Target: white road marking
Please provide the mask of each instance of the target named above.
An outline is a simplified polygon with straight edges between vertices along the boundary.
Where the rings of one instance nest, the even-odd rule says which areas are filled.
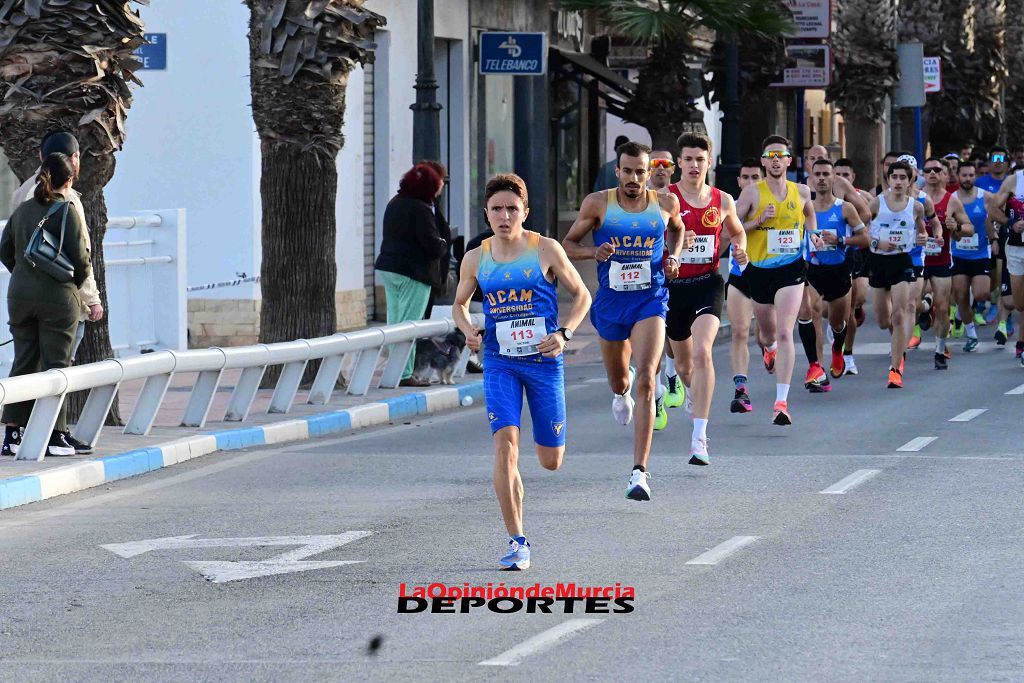
[[[855,487],[880,473],[882,470],[872,469],[858,470],[827,488],[819,492],[821,494],[833,494],[840,495]]]
[[[688,565],[714,565],[726,557],[734,553],[757,540],[760,537],[752,536],[735,536],[693,559],[685,563]]]
[[[1005,391],[1005,395],[1024,395],[1024,384],[1019,386],[1006,392]]]
[[[913,439],[897,449],[898,452],[916,452],[921,450],[926,446],[939,438],[932,436],[928,436],[926,437],[917,437]]]
[[[551,648],[560,642],[583,630],[590,628],[602,622],[604,619],[570,619],[533,637],[506,651],[493,658],[480,662],[479,665],[488,666],[515,666],[528,656],[542,652]]]
[[[969,409],[949,419],[948,422],[967,422],[975,418],[987,411],[987,409]]]

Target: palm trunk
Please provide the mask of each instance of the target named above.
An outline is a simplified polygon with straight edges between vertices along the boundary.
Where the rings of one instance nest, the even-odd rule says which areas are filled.
[[[878,183],[877,172],[879,165],[878,150],[880,137],[879,124],[870,118],[864,118],[848,115],[844,118],[846,125],[845,137],[847,142],[846,156],[851,160],[861,188],[868,189],[873,187]]]

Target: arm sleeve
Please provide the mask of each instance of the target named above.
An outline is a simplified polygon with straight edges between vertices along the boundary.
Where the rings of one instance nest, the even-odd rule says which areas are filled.
[[[440,235],[433,213],[428,206],[424,205],[412,218],[416,222],[415,233],[417,241],[425,253],[432,259],[437,259],[446,253],[448,244]]]
[[[80,289],[87,279],[93,279],[90,251],[84,223],[81,219],[78,211],[69,206],[64,247],[66,254],[74,266],[75,271],[74,282]]]

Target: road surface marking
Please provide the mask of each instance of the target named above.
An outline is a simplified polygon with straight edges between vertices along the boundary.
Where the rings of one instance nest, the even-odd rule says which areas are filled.
[[[1006,392],[1005,391],[1005,395],[1024,395],[1024,384],[1019,386]]]
[[[975,418],[987,411],[987,409],[969,409],[949,419],[948,422],[967,422]]]
[[[517,666],[525,657],[548,650],[560,642],[583,630],[590,628],[602,622],[604,619],[570,619],[531,638],[493,658],[480,662],[479,665],[488,666]]]
[[[734,553],[757,540],[760,537],[752,536],[736,536],[724,542],[684,564],[690,565],[714,565],[726,557]]]
[[[926,446],[936,440],[939,437],[928,436],[926,437],[917,437],[913,439],[897,449],[898,452],[916,452],[921,450]]]
[[[819,492],[821,494],[834,494],[839,495],[844,494],[849,490],[868,480],[881,472],[881,470],[873,469],[858,470],[827,488]]]

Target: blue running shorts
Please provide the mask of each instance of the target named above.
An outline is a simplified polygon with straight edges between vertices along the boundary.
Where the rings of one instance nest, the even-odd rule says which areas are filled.
[[[633,326],[639,321],[656,316],[666,319],[668,307],[668,290],[663,288],[656,294],[648,294],[642,298],[634,297],[612,300],[607,293],[599,290],[590,311],[590,319],[600,338],[609,341],[624,341],[630,338]]]
[[[496,354],[487,354],[484,365],[484,386],[487,414],[492,433],[510,425],[521,429],[521,422],[524,391],[529,406],[535,443],[542,446],[559,447],[565,445],[566,417],[563,362],[561,357],[539,361],[531,359],[508,359]]]

